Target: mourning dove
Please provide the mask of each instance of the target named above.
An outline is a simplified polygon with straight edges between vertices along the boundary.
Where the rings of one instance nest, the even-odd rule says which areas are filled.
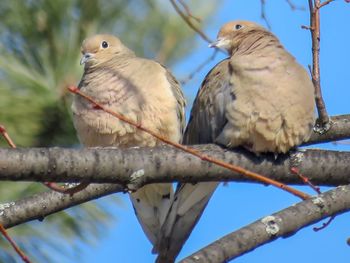
[[[194,102],[189,122],[186,129],[183,140],[184,144],[198,144],[215,143],[231,148],[242,146],[257,154],[264,152],[283,153],[309,139],[315,119],[314,111],[314,87],[306,71],[283,47],[279,41],[273,34],[257,24],[246,21],[234,21],[224,25],[219,32],[217,40],[210,46],[225,49],[230,57],[218,63],[206,76]],[[169,239],[167,245],[169,249],[168,254],[164,253],[158,262],[172,262],[175,258],[197,222],[211,196],[219,183],[199,183],[195,185],[184,185],[176,192],[170,219],[166,221],[163,233],[167,233]]]
[[[117,38],[110,35],[95,35],[85,40],[82,45],[82,55],[81,64],[85,64],[84,73],[78,87],[81,91],[109,109],[119,113],[131,120],[174,142],[180,142],[185,124],[184,113],[185,101],[179,84],[166,68],[154,61],[138,57]],[[105,146],[114,146],[120,148],[139,146],[153,147],[162,143],[150,135],[128,124],[97,108],[80,96],[75,95],[72,106],[74,125],[77,131],[79,139],[83,145],[88,147]],[[158,241],[160,228],[164,221],[173,198],[172,184],[151,184],[143,187],[130,195],[137,217],[145,233],[150,241],[154,244]]]

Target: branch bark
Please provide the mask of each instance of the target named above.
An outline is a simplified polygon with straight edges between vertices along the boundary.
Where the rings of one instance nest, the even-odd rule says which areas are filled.
[[[322,133],[328,130],[331,126],[329,122],[329,118],[327,113],[325,104],[322,96],[320,74],[320,61],[319,57],[320,49],[320,8],[324,5],[318,0],[308,0],[309,5],[310,19],[310,26],[309,28],[311,33],[312,45],[312,62],[313,60],[312,67],[312,80],[315,87],[315,100],[318,112],[319,119],[317,123],[319,132]],[[325,1],[329,3],[323,3],[328,4],[333,1]]]
[[[135,190],[146,184],[165,182],[179,182],[194,183],[204,181],[251,181],[250,179],[226,169],[201,160],[195,156],[167,146],[153,148],[132,148],[128,149],[98,148],[70,149],[56,148],[0,149],[0,180],[23,181],[33,181],[111,183],[122,185],[130,190]],[[315,184],[319,185],[336,186],[350,183],[349,172],[350,152],[345,152],[318,150],[299,150],[287,155],[280,155],[277,159],[271,154],[256,156],[242,149],[228,151],[216,145],[197,145],[195,149],[226,162],[235,164],[278,181],[293,184],[303,184],[299,177],[291,173],[290,168],[295,167]]]
[[[280,237],[287,237],[296,233],[301,229],[330,216],[340,214],[350,210],[350,185],[345,186],[341,186],[308,200],[304,201],[273,214],[260,219],[251,224],[225,236],[179,262],[182,263],[196,263],[205,262],[212,263],[227,262],[256,248],[272,241]]]
[[[313,144],[320,143],[335,141],[349,138],[350,132],[350,114],[345,114],[347,115],[343,115],[331,116],[330,118],[331,124],[332,122],[331,128],[327,131],[325,133],[321,134],[317,132],[313,132],[311,137],[308,142],[303,144],[304,145],[309,145]]]
[[[53,191],[49,191],[36,194],[30,197],[24,198],[18,201],[0,205],[0,224],[7,228],[8,228],[33,220],[38,220],[42,221],[45,217],[49,215],[88,201],[114,193],[122,191],[123,189],[120,185],[110,184],[90,184],[88,187],[72,196]]]
[[[246,181],[247,179],[224,169],[202,161],[196,157],[172,148],[163,146],[156,149],[134,148],[122,150],[108,148],[100,149],[96,148],[79,150],[54,148],[48,149],[0,149],[0,175],[1,179],[18,180],[36,178],[36,180],[48,181],[67,181],[71,182],[87,180],[97,182],[119,182],[123,184],[92,184],[84,190],[71,196],[51,191],[38,194],[18,201],[0,205],[0,223],[7,228],[35,219],[42,220],[48,215],[85,202],[113,193],[123,191],[126,185],[136,189],[144,184],[167,181],[195,182],[203,180],[224,180]],[[275,179],[290,183],[301,183],[298,178],[290,173],[290,167],[296,167],[312,181],[316,184],[325,185],[337,185],[350,183],[348,166],[350,153],[315,150],[297,151],[289,155],[281,156],[276,160],[271,155],[257,157],[243,150],[227,151],[215,145],[202,145],[194,147],[197,149],[229,162],[238,164],[270,176]],[[332,117],[333,123],[332,129],[323,135],[313,135],[308,144],[350,138],[350,115]],[[143,170],[144,176],[139,177],[140,173],[135,173],[131,180],[130,176],[135,172]]]

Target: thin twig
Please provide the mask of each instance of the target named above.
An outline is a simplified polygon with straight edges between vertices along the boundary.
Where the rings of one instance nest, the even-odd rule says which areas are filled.
[[[297,6],[290,0],[286,0],[286,1],[290,7],[293,11],[298,10],[304,11],[306,9],[302,6]]]
[[[56,191],[60,193],[64,193],[67,194],[72,195],[77,192],[87,187],[88,183],[81,183],[74,187],[68,188],[61,187],[59,184],[52,182],[47,182],[43,183],[46,187],[54,191]],[[8,134],[5,127],[2,125],[0,125],[0,132],[7,142],[11,148],[16,148],[16,146]]]
[[[320,48],[320,14],[319,9],[324,5],[328,4],[334,0],[324,2],[324,3],[320,4],[320,0],[308,0],[309,5],[310,19],[310,29],[312,41],[312,54],[313,58],[312,73],[312,80],[315,87],[315,99],[318,112],[318,116],[317,127],[316,131],[322,133],[326,132],[330,128],[330,124],[329,117],[327,113],[325,104],[322,96],[320,80],[320,62],[319,58]]]
[[[315,227],[312,229],[316,232],[317,232],[324,229],[328,226],[329,226],[331,222],[335,219],[336,215],[331,216],[325,223],[323,223],[321,227]]]
[[[5,228],[0,224],[0,231],[2,234],[8,241],[16,252],[21,258],[23,262],[30,263],[32,263],[31,262],[27,256],[24,253],[18,246],[15,242],[8,234]]]
[[[157,139],[169,145],[186,152],[191,154],[201,159],[201,160],[210,162],[238,173],[243,175],[254,180],[256,180],[265,184],[272,185],[288,192],[304,200],[310,198],[310,196],[302,192],[277,181],[267,178],[261,175],[247,170],[241,167],[230,164],[218,159],[209,156],[202,153],[198,151],[193,148],[174,142],[161,136],[149,129],[145,127],[140,123],[137,123],[127,118],[123,115],[109,109],[100,104],[90,97],[83,93],[76,87],[69,87],[68,90],[82,97],[88,101],[93,104],[94,108],[103,110],[108,113],[122,121],[127,123],[135,127],[140,130],[145,132],[151,135]]]
[[[215,49],[211,56],[206,59],[203,63],[199,64],[187,77],[182,80],[180,80],[180,83],[183,85],[187,84],[194,76],[198,73],[210,62],[214,60],[217,54],[218,50],[219,49]]]
[[[15,145],[10,137],[7,132],[5,127],[2,125],[0,125],[0,132],[8,144],[11,148],[16,148],[16,145]]]
[[[266,3],[265,0],[261,0],[261,20],[262,18],[265,22],[269,30],[270,29],[271,31],[271,26],[267,18],[265,8]]]
[[[291,172],[299,176],[299,178],[301,178],[303,182],[311,187],[317,194],[321,194],[320,188],[319,187],[314,185],[307,177],[300,173],[299,169],[295,167],[290,168]]]
[[[327,5],[334,1],[335,0],[328,0],[322,3],[318,4],[319,5],[315,7],[318,9],[319,9],[326,5]]]
[[[201,19],[200,18],[193,15],[190,9],[186,3],[182,0],[178,0],[179,2],[182,6],[187,14],[187,16],[194,19],[195,20],[199,23],[201,23]]]
[[[170,2],[176,11],[180,16],[186,23],[189,27],[199,34],[206,42],[211,43],[213,42],[204,32],[195,25],[192,22],[189,15],[186,15],[179,7],[176,3],[175,0],[170,0]]]
[[[75,186],[67,188],[63,187],[56,183],[52,182],[44,182],[43,184],[48,188],[54,191],[64,194],[73,195],[78,192],[79,192],[84,189],[90,184],[88,183],[82,182],[78,184]]]
[[[300,172],[298,168],[294,167],[292,167],[291,170],[291,172],[297,175],[302,179],[304,183],[308,185],[318,194],[322,194],[320,190],[320,187],[316,186],[306,177],[302,174]],[[319,227],[315,227],[312,229],[316,232],[324,229],[328,226],[329,226],[332,221],[333,221],[336,216],[337,215],[333,215],[324,223],[321,224],[323,225]]]
[[[30,262],[27,256],[21,250],[15,242],[8,234],[5,228],[0,224],[0,231],[2,234],[8,241],[16,252],[21,258],[24,262],[29,263],[31,263]],[[8,144],[11,148],[16,148],[16,146],[7,132],[5,126],[4,126],[0,124],[0,133],[4,138]]]

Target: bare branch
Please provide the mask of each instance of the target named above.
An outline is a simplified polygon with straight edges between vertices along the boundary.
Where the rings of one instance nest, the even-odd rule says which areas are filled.
[[[52,191],[37,194],[27,198],[25,198],[15,202],[11,202],[6,205],[2,204],[3,209],[0,209],[0,222],[4,227],[8,228],[33,220],[38,220],[42,221],[45,217],[49,215],[79,204],[113,193],[122,191],[123,189],[120,185],[104,184],[90,184],[87,188],[77,193],[72,196]]]
[[[8,234],[4,227],[0,224],[0,232],[10,244],[18,255],[19,255],[23,262],[27,263],[31,263],[31,262],[27,256],[24,253],[18,246],[15,242]]]
[[[306,9],[302,6],[297,6],[290,0],[286,0],[286,1],[290,7],[293,11],[298,10],[304,11]]]
[[[325,132],[329,129],[331,125],[330,126],[329,118],[327,113],[325,104],[322,96],[320,76],[320,61],[319,57],[320,49],[320,6],[321,8],[320,0],[308,0],[309,5],[310,19],[310,29],[312,41],[312,53],[313,57],[312,74],[312,80],[315,87],[315,99],[319,118],[317,124],[317,131],[321,133]],[[327,4],[333,1],[327,1],[323,4]]]
[[[265,7],[266,5],[266,0],[260,0],[261,4],[261,20],[262,18],[265,22],[269,30],[270,29],[271,31],[271,26],[267,18],[266,13]]]
[[[146,184],[166,182],[181,182],[192,183],[204,181],[225,181],[258,182],[226,169],[201,160],[192,155],[167,146],[152,148],[132,148],[128,149],[106,148],[65,149],[61,148],[0,149],[0,180],[10,180],[14,181],[23,180],[69,182],[77,182],[116,183],[133,191]],[[336,186],[340,184],[350,184],[349,172],[350,152],[327,151],[310,149],[293,152],[289,155],[280,155],[276,160],[273,154],[257,156],[242,149],[228,151],[216,145],[197,145],[195,149],[229,163],[234,163],[288,184],[304,184],[302,180],[290,171],[291,167],[297,169],[316,185]]]
[[[0,124],[0,133],[4,138],[10,147],[15,148],[16,148],[16,146],[10,137],[6,130],[5,126],[4,126]]]
[[[182,11],[178,5],[177,5],[175,0],[170,0],[170,2],[176,11],[180,16],[186,23],[187,25],[197,33],[198,33],[200,37],[204,40],[209,43],[210,43],[214,42],[200,29],[195,25],[193,23],[190,18],[193,16],[188,14],[190,14],[187,10],[187,15],[183,12]]]
[[[122,191],[129,181],[129,187],[137,188],[144,184],[159,181],[169,181],[196,182],[202,180],[224,180],[246,181],[247,179],[222,168],[201,161],[193,156],[168,147],[161,147],[157,149],[145,149],[132,148],[121,151],[116,149],[64,149],[55,148],[47,149],[0,149],[0,175],[3,179],[18,180],[22,178],[33,179],[58,181],[69,177],[69,182],[85,180],[92,180],[108,182],[119,182],[125,185],[102,185],[92,184],[84,190],[73,195],[73,197],[55,192],[42,193],[19,201],[13,204],[9,203],[9,208],[0,209],[0,222],[7,228],[30,220],[43,218],[48,215],[75,205],[115,192]],[[327,152],[315,150],[299,151],[291,154],[289,158],[281,156],[276,160],[271,156],[260,158],[243,151],[226,151],[215,145],[194,147],[199,150],[210,154],[228,162],[236,163],[256,171],[264,173],[277,180],[282,180],[286,183],[302,184],[298,178],[290,173],[290,167],[296,167],[314,183],[320,185],[337,185],[350,183],[348,175],[350,158],[349,153]],[[331,117],[335,124],[330,131],[323,135],[313,136],[312,141],[317,141],[349,138],[350,115]],[[134,171],[143,170],[145,175],[132,181],[129,176]],[[169,163],[163,160],[172,160]]]
[[[186,78],[180,81],[181,84],[184,85],[186,84],[199,72],[210,62],[214,60],[217,54],[218,50],[219,49],[215,49],[210,57],[207,58],[204,62],[199,64]]]
[[[319,9],[329,4],[335,0],[328,0],[324,2],[319,4],[316,8]]]
[[[193,15],[190,9],[187,5],[183,0],[178,0],[180,4],[181,4],[185,11],[188,17],[192,18],[198,22],[199,24],[201,21],[201,19],[200,18]]]
[[[115,111],[98,102],[88,95],[81,92],[78,88],[74,87],[67,88],[73,93],[82,97],[87,101],[91,103],[94,108],[102,110],[107,113],[120,120],[152,136],[157,139],[161,142],[173,147],[177,149],[190,154],[202,160],[241,174],[244,176],[254,180],[259,181],[265,184],[274,186],[290,193],[302,199],[306,199],[309,198],[309,195],[291,187],[259,174],[243,168],[239,166],[225,162],[220,159],[204,154],[197,150],[192,147],[183,145],[179,143],[173,141],[142,125],[142,123],[138,123]]]
[[[213,263],[226,262],[244,254],[258,247],[268,243],[280,237],[287,237],[296,233],[301,229],[319,221],[327,217],[343,213],[350,210],[350,185],[336,188],[313,198],[299,203],[269,216],[260,219],[251,224],[223,237],[181,261],[181,263],[188,263],[209,262]]]
[[[330,120],[332,124],[331,129],[326,132],[327,133],[320,134],[316,132],[312,133],[312,135],[308,142],[303,144],[304,145],[309,145],[317,143],[321,143],[335,141],[345,139],[349,137],[350,133],[350,115],[337,115],[339,116],[334,116],[330,117]]]
[[[28,257],[26,255],[20,248],[16,243],[10,236],[7,232],[5,228],[1,223],[0,225],[0,232],[10,244],[12,247],[22,260],[23,262],[30,263],[30,261]],[[9,146],[12,148],[16,148],[16,146],[7,132],[5,127],[4,126],[0,124],[0,133],[4,138]]]

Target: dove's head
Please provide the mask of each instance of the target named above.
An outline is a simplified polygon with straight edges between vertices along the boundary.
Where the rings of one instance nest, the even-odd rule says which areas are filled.
[[[274,37],[271,33],[261,26],[253,22],[247,21],[242,21],[236,20],[238,21],[232,21],[227,23],[222,26],[217,36],[217,40],[209,45],[209,47],[214,47],[223,49],[227,51],[230,55],[238,49],[242,44],[246,43],[246,40],[250,38],[251,40],[258,39],[260,35],[260,37],[266,37],[264,36]]]
[[[118,38],[112,35],[104,34],[99,34],[88,38],[84,40],[81,47],[82,57],[79,64],[85,64],[85,67],[91,67],[102,64],[109,61],[115,57],[115,56],[133,54],[133,52],[125,46],[123,44]]]

